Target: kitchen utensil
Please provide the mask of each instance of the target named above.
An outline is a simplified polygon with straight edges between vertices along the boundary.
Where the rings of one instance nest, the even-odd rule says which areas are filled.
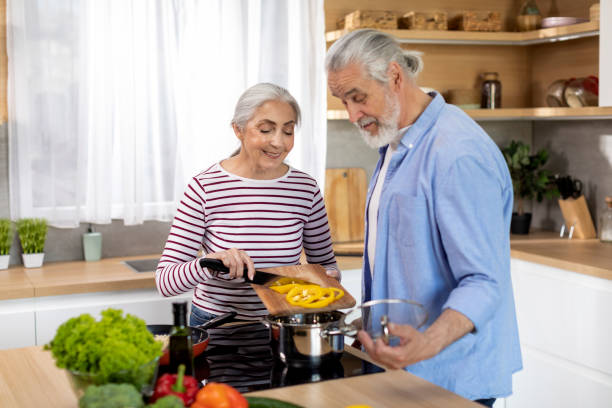
[[[386,344],[396,345],[399,344],[400,339],[390,334],[388,326],[390,323],[413,326],[416,330],[423,328],[428,319],[428,313],[422,305],[414,301],[403,299],[380,299],[366,302],[350,311],[345,314],[339,324],[337,330],[341,333],[348,336],[354,337],[359,330],[364,330],[375,340],[381,337]],[[329,329],[325,334],[330,335],[334,335],[338,333],[334,330]]]
[[[339,357],[344,349],[344,334],[335,327],[344,314],[338,311],[330,311],[328,312],[304,313],[277,315],[269,315],[263,320],[264,324],[271,328],[273,334],[272,337],[278,342],[278,352],[280,360],[289,365],[319,365],[325,360]],[[332,326],[336,330],[327,330]]]
[[[555,182],[563,200],[571,197],[578,198],[582,193],[582,182],[578,179],[574,179],[570,176],[561,177],[556,174]]]
[[[356,302],[350,293],[335,279],[327,275],[324,266],[313,264],[303,264],[301,265],[285,266],[259,269],[256,273],[252,286],[270,314],[275,315],[279,314],[308,313],[341,309],[354,307]],[[316,284],[322,287],[335,287],[344,291],[344,296],[325,307],[316,309],[305,308],[289,304],[284,297],[287,295],[278,293],[268,288],[280,277],[287,277],[299,279]],[[211,268],[217,268],[227,270],[225,266],[219,265],[220,261],[216,262],[210,262],[210,259],[204,258],[200,261],[202,266],[211,265]],[[255,282],[264,281],[263,285]],[[256,278],[259,274],[262,278]]]
[[[246,266],[243,271],[243,277],[246,282],[255,284],[262,285],[270,284],[282,277],[284,275],[270,273],[260,270],[256,270],[253,279],[249,278],[247,272],[248,270]],[[207,268],[213,271],[229,273],[229,268],[225,266],[221,260],[216,259],[204,258],[200,258],[200,264],[202,268]]]
[[[573,229],[572,238],[585,239],[596,238],[596,233],[593,221],[585,199],[584,195],[580,195],[576,198],[572,197],[565,199],[559,199],[558,201],[565,223],[566,228]]]
[[[202,353],[207,347],[209,340],[207,329],[216,327],[231,320],[236,316],[237,312],[228,312],[217,317],[200,326],[190,326],[191,332],[193,352],[193,357],[195,357]],[[147,325],[147,329],[154,335],[169,335],[173,326],[166,324],[164,325]],[[167,347],[160,358],[159,363],[161,365],[165,365],[169,363],[169,351]]]
[[[364,237],[364,220],[363,215],[365,211],[365,203],[367,191],[367,178],[364,168],[332,168],[326,169],[325,182],[325,205],[327,212],[331,235],[333,243],[344,242],[363,241]]]
[[[572,17],[548,17],[542,19],[541,24],[541,28],[547,28],[563,26],[571,25],[575,24],[584,23],[589,21],[588,19]]]

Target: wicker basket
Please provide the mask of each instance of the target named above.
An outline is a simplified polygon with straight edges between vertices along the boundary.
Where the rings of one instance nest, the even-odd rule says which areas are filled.
[[[448,26],[447,21],[447,12],[420,12],[410,11],[398,19],[398,28],[403,29],[430,30],[447,30]]]
[[[464,11],[458,15],[449,20],[448,25],[449,29],[467,31],[481,31],[494,32],[501,31],[502,26],[500,13],[495,11]]]
[[[397,29],[397,17],[395,13],[391,11],[360,10],[359,10],[357,10],[345,16],[344,21],[344,29],[351,30],[362,28],[393,29]]]

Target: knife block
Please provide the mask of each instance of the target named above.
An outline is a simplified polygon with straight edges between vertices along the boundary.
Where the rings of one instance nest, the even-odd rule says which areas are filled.
[[[566,228],[570,229],[573,224],[574,230],[573,237],[580,239],[585,239],[596,238],[596,233],[592,218],[587,206],[586,201],[583,195],[582,195],[577,198],[559,199],[559,203],[565,222]]]

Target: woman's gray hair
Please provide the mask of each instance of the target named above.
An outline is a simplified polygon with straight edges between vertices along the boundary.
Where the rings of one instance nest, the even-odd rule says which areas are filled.
[[[356,63],[364,67],[370,77],[382,83],[387,83],[389,64],[394,61],[398,63],[405,73],[411,78],[415,78],[422,69],[423,65],[420,52],[416,51],[403,50],[397,41],[387,34],[371,29],[360,29],[345,35],[335,42],[328,50],[325,63],[327,72],[335,72],[343,69],[351,63]]]
[[[299,106],[294,97],[284,88],[271,83],[259,83],[247,89],[240,97],[236,105],[233,117],[231,121],[231,125],[236,125],[240,130],[244,130],[248,121],[252,118],[258,108],[265,103],[269,101],[276,100],[284,102],[290,105],[294,111],[296,116],[296,127],[299,123],[301,118],[301,114]]]

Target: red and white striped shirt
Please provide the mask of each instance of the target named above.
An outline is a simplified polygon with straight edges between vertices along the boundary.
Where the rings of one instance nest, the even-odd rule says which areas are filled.
[[[267,310],[249,284],[242,279],[229,279],[227,274],[212,275],[207,269],[200,267],[197,256],[201,247],[204,254],[235,248],[244,250],[251,258],[257,268],[298,264],[303,247],[309,263],[321,264],[328,269],[338,269],[333,251],[325,206],[318,186],[315,180],[307,174],[292,168],[281,178],[270,180],[258,180],[243,178],[229,173],[218,163],[191,179],[178,207],[164,250],[156,271],[156,282],[159,292],[164,296],[174,296],[194,289],[193,305],[215,315],[236,310],[238,319],[257,319],[267,314]]]

